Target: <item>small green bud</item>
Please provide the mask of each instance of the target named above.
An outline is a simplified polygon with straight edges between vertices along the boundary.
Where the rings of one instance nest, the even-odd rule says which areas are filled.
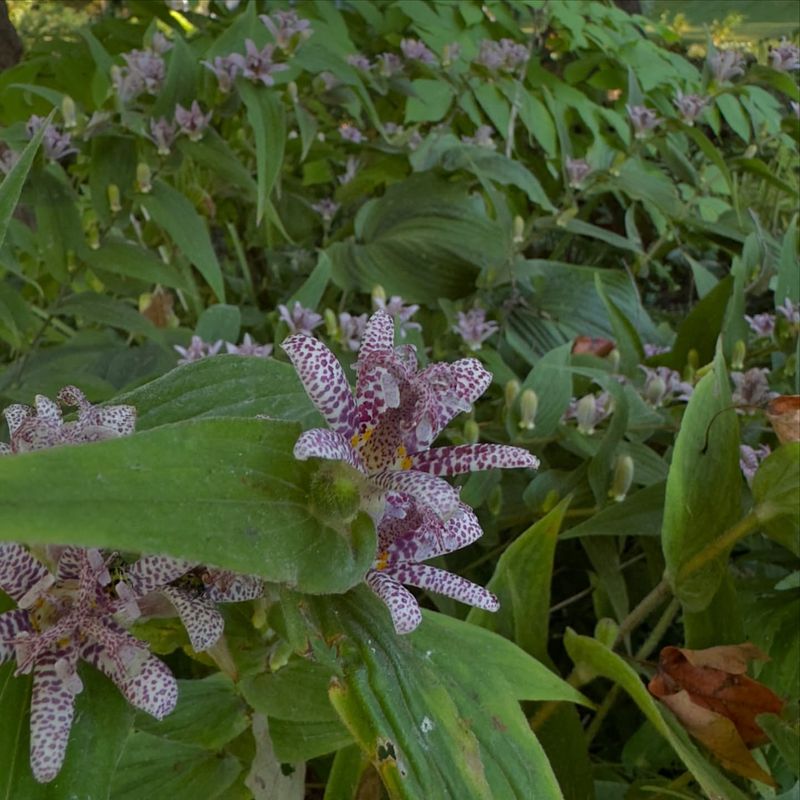
[[[137,163],[136,180],[139,191],[146,194],[150,192],[152,188],[151,181],[151,171],[149,165],[144,162]]]
[[[758,151],[757,144],[752,144],[746,149],[744,154],[744,158],[749,159],[754,158]]]
[[[618,349],[614,347],[609,353],[607,357],[611,366],[612,372],[616,373],[619,368],[621,359],[621,355]]]
[[[384,289],[381,285],[375,285],[372,290],[371,294],[373,306],[377,307],[386,301],[387,297],[386,293]]]
[[[699,366],[699,352],[693,348],[689,350],[687,357],[687,363],[693,370],[697,370]]]
[[[576,409],[576,416],[579,432],[588,435],[593,434],[597,418],[597,409],[596,398],[591,394],[587,394],[578,401]]]
[[[634,463],[632,458],[628,455],[618,456],[616,461],[611,488],[608,495],[616,502],[620,502],[624,500],[632,483],[634,472]]]
[[[504,389],[505,399],[505,407],[510,410],[514,405],[520,393],[520,381],[513,379],[507,382]]]
[[[112,183],[107,186],[107,196],[110,208],[113,213],[118,213],[121,209],[120,194],[119,187],[115,184]]]
[[[731,368],[735,370],[744,370],[744,363],[746,355],[746,343],[742,340],[737,340],[734,346],[731,361]]]
[[[514,217],[513,224],[513,242],[516,244],[520,244],[524,242],[524,229],[525,225],[522,217],[518,215]]]
[[[616,640],[619,630],[619,626],[617,622],[611,618],[605,617],[597,621],[593,637],[607,647],[611,648]]]
[[[339,332],[338,320],[335,312],[331,308],[326,308],[323,315],[326,327],[326,332],[329,337],[336,338]]]
[[[520,428],[527,430],[533,430],[535,426],[535,420],[538,409],[538,397],[536,393],[533,389],[528,388],[523,391],[520,398],[520,419],[519,424]]]
[[[468,419],[464,425],[463,434],[467,443],[472,444],[476,444],[480,439],[480,429],[478,423],[473,419]]]
[[[64,127],[68,129],[75,127],[77,123],[76,116],[76,107],[74,102],[69,95],[65,95],[62,100],[61,107],[61,111],[64,124]]]
[[[667,391],[667,387],[664,379],[657,375],[647,382],[644,393],[647,401],[656,407],[660,407],[663,401]]]
[[[298,89],[297,85],[295,81],[290,81],[287,87],[290,98],[293,104],[298,102]]]

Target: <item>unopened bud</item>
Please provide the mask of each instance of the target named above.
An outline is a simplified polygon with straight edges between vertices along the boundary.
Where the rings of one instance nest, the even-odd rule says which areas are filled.
[[[576,417],[578,424],[578,429],[582,434],[591,435],[594,431],[594,427],[597,419],[596,406],[596,400],[593,394],[589,394],[582,397],[578,402],[576,408]]]
[[[112,183],[107,186],[107,196],[110,208],[110,210],[114,213],[121,211],[120,195],[119,187],[115,184]]]
[[[472,444],[476,444],[480,438],[480,429],[478,423],[473,419],[469,419],[465,422],[463,431],[464,437],[467,443]]]
[[[338,336],[339,329],[337,315],[331,308],[326,308],[323,314],[326,328],[326,332],[329,337],[334,338]]]
[[[520,398],[520,419],[519,424],[520,428],[527,430],[533,430],[535,426],[535,420],[538,409],[538,396],[534,390],[528,388],[523,391]]]
[[[503,502],[503,496],[501,484],[496,485],[488,497],[487,505],[490,512],[493,516],[497,516],[501,513]]]
[[[77,125],[76,114],[76,107],[74,102],[69,95],[65,95],[62,100],[61,106],[61,110],[64,126],[67,129],[73,128]]]
[[[632,458],[626,454],[617,458],[611,487],[609,491],[609,495],[614,501],[619,502],[624,500],[632,483],[634,474],[634,463]]]
[[[746,149],[744,154],[744,158],[749,159],[754,158],[758,151],[757,144],[752,144]]]
[[[507,409],[513,408],[515,402],[520,393],[520,381],[513,379],[507,382],[504,389],[505,399],[505,405]]]
[[[611,648],[616,640],[619,630],[619,625],[615,620],[605,617],[597,621],[594,632],[594,638],[607,647]]]
[[[149,165],[144,162],[140,162],[137,164],[136,179],[138,190],[143,193],[148,193],[152,190],[151,179],[151,171]]]
[[[664,399],[667,389],[664,379],[657,375],[648,381],[645,387],[645,398],[652,406],[660,406]]]
[[[524,219],[518,215],[514,217],[513,224],[513,242],[516,244],[521,244],[524,240]]]
[[[98,225],[96,221],[92,221],[90,224],[86,233],[88,246],[89,245],[90,249],[95,250],[99,249],[100,245],[100,237]]]
[[[687,357],[687,363],[693,370],[697,370],[699,366],[699,352],[693,348],[688,351]]]
[[[298,89],[297,85],[295,81],[290,81],[287,86],[288,92],[292,103],[297,103],[298,99]]]
[[[375,285],[372,290],[371,295],[374,308],[377,307],[386,302],[387,297],[386,293],[384,289],[381,285]]]
[[[614,347],[609,353],[607,357],[609,362],[611,366],[612,372],[616,373],[619,368],[621,359],[621,355],[618,349]]]
[[[737,340],[734,346],[731,361],[731,368],[738,371],[743,370],[746,353],[746,343],[742,340]]]

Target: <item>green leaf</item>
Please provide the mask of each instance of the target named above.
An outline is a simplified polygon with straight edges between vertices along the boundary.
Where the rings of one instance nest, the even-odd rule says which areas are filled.
[[[707,794],[711,796],[723,797],[727,800],[746,800],[746,796],[701,755],[686,733],[668,712],[660,709],[634,670],[617,655],[600,642],[587,636],[580,636],[569,628],[564,638],[566,649],[573,661],[618,684],[631,698],[660,734],[667,740]]]
[[[267,205],[269,198],[279,176],[284,156],[286,136],[286,123],[284,110],[277,91],[255,86],[243,78],[236,83],[247,110],[247,116],[256,142],[256,160],[258,196],[256,222],[260,223]]]
[[[310,484],[318,466],[296,460],[291,451],[300,431],[296,424],[267,420],[213,419],[163,427],[130,437],[82,446],[33,452],[0,461],[0,502],[5,510],[0,523],[0,538],[29,543],[78,544],[125,551],[161,553],[264,577],[268,581],[285,583],[310,593],[342,591],[360,582],[375,553],[373,526],[366,514],[334,520],[317,505],[310,508]],[[92,515],[86,515],[87,504],[91,504]]]
[[[220,302],[225,302],[225,292],[222,271],[212,244],[206,224],[189,200],[182,194],[160,179],[155,179],[151,193],[140,196],[140,202],[155,222],[166,230],[178,248],[200,272],[209,285]]]
[[[782,445],[762,462],[753,479],[752,492],[757,505],[755,511],[767,535],[791,551],[796,555],[800,555],[800,518],[798,514],[798,488],[800,484],[800,442],[788,442]]]
[[[800,303],[800,274],[797,269],[798,245],[800,238],[798,234],[798,218],[796,214],[785,232],[781,248],[779,264],[777,285],[775,289],[775,302],[777,306],[783,304],[787,298],[795,303]]]
[[[171,39],[173,45],[169,52],[167,70],[164,83],[159,92],[151,113],[154,119],[162,116],[171,117],[174,113],[175,106],[179,103],[188,109],[193,100],[197,99],[197,87],[200,63],[182,36],[176,36]]]
[[[418,79],[411,82],[411,87],[413,94],[406,103],[405,116],[405,123],[424,122],[437,122],[445,116],[452,102],[454,95],[453,89],[445,82],[437,80]]]
[[[131,305],[103,294],[89,291],[67,297],[56,306],[53,312],[57,316],[65,315],[74,316],[81,320],[82,324],[93,323],[119,328],[134,334],[145,334],[155,338],[160,338],[160,331],[154,326],[152,322]]]
[[[740,517],[740,498],[742,481],[739,469],[739,445],[738,418],[731,404],[728,373],[722,355],[718,352],[711,369],[698,383],[687,406],[676,441],[667,481],[662,541],[668,577],[676,594],[688,610],[698,612],[709,604],[727,569],[729,546],[691,574],[682,574],[683,567],[702,550],[714,544]]]
[[[16,164],[10,169],[0,185],[0,247],[3,246],[11,217],[17,204],[27,177],[47,126],[51,123],[56,112],[51,111],[49,116],[33,138],[25,147]]]
[[[614,335],[616,346],[620,354],[620,362],[624,373],[630,376],[638,373],[638,367],[644,360],[644,350],[638,333],[629,318],[625,315],[608,295],[602,282],[601,273],[597,272],[595,276],[595,287],[606,308]]]
[[[372,761],[394,798],[440,797],[477,798],[509,797],[562,798],[553,773],[517,702],[522,699],[546,699],[584,702],[582,696],[550,671],[507,640],[476,626],[430,612],[423,612],[424,621],[414,633],[398,638],[385,608],[366,588],[318,604],[327,637],[345,634],[339,645],[343,676],[334,682],[329,693],[333,704],[368,758]]]
[[[172,265],[166,264],[149,251],[131,242],[108,240],[96,250],[90,250],[84,258],[94,270],[101,273],[106,272],[132,278],[151,284],[161,284],[165,286],[193,292],[193,288],[184,275]]]
[[[564,412],[569,404],[572,394],[572,376],[568,368],[571,354],[571,343],[566,343],[549,351],[537,361],[523,384],[522,389],[531,389],[536,392],[539,400],[535,421],[535,431],[537,436],[548,437],[555,431]]]
[[[789,768],[796,777],[800,778],[800,722],[796,721],[792,723],[782,719],[774,714],[761,714],[756,717],[756,721],[760,728],[765,732],[776,747]]]
[[[241,326],[241,313],[238,306],[223,304],[218,304],[207,307],[200,315],[194,333],[206,342],[213,342],[221,340],[235,344],[238,340]]]
[[[324,800],[357,800],[361,778],[369,763],[364,757],[360,749],[356,744],[340,749],[335,755],[325,789]]]
[[[573,234],[584,236],[602,241],[614,247],[632,252],[638,254],[642,254],[640,244],[633,242],[627,238],[598,226],[573,217],[564,224],[560,225],[556,221],[556,225]]]
[[[500,612],[492,613],[472,608],[466,620],[495,632],[514,642],[537,659],[544,660],[547,656],[547,648],[551,581],[556,545],[564,516],[571,500],[567,497],[548,513],[519,536],[503,553],[487,586],[500,599]]]
[[[738,98],[731,94],[721,94],[716,99],[716,104],[725,120],[734,132],[745,142],[749,142],[751,133],[749,122],[742,108]]]

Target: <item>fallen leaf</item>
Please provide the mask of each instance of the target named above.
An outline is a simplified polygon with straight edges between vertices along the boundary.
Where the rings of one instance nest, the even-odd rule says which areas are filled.
[[[769,740],[755,720],[758,715],[764,713],[780,713],[784,702],[768,688],[745,675],[748,662],[754,660],[766,660],[767,656],[750,642],[739,645],[714,647],[703,650],[694,650],[669,646],[661,650],[658,672],[649,683],[648,690],[669,708],[689,732],[709,749],[728,770],[773,786],[773,779],[757,764],[748,750]]]
[[[616,346],[614,341],[603,338],[595,338],[587,336],[577,336],[573,343],[572,350],[572,354],[589,354],[601,357],[608,355]]]
[[[139,301],[140,313],[148,319],[158,328],[174,327],[179,323],[173,311],[174,295],[158,286],[154,292],[141,295]]]
[[[774,398],[767,405],[766,414],[780,442],[783,443],[800,441],[800,395],[786,395]]]

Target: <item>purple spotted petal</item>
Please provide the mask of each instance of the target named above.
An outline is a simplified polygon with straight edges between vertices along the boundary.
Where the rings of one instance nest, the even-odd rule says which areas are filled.
[[[309,397],[333,430],[349,439],[355,432],[355,401],[341,366],[333,354],[323,343],[312,337],[299,334],[287,338],[281,345],[291,360]]]
[[[21,633],[32,632],[32,629],[28,620],[28,613],[22,610],[16,609],[0,614],[0,665],[15,656],[15,648],[14,641]]]
[[[133,406],[121,405],[97,407],[89,403],[81,390],[73,386],[67,386],[60,390],[57,396],[58,401],[66,405],[78,407],[78,420],[70,425],[69,436],[70,441],[85,442],[130,435],[134,432],[136,419],[136,410]]]
[[[34,672],[31,706],[30,741],[30,760],[34,778],[41,783],[52,781],[62,767],[74,713],[74,691],[57,673],[57,662],[63,658],[74,664],[77,655],[71,650],[52,653],[44,653],[37,660]]]
[[[475,471],[505,468],[537,468],[540,461],[523,448],[486,443],[437,448],[412,455],[412,469],[438,475],[450,476]]]
[[[210,601],[228,603],[242,602],[259,598],[263,593],[264,587],[262,578],[251,575],[242,575],[225,570],[209,570],[203,579],[206,585],[206,596]]]
[[[413,595],[399,583],[387,574],[376,570],[371,570],[367,573],[366,581],[369,586],[389,609],[395,629],[398,634],[405,634],[414,630],[422,621],[421,613],[417,602]]]
[[[129,584],[137,596],[141,597],[167,585],[193,568],[195,563],[166,556],[142,556],[125,570],[124,580]]]
[[[429,508],[441,518],[445,519],[452,515],[459,506],[459,495],[457,490],[441,479],[426,473],[410,471],[383,470],[370,476],[374,483],[383,488],[409,495],[421,506]]]
[[[4,409],[3,414],[6,419],[9,432],[12,439],[17,431],[26,419],[32,415],[33,411],[30,407],[19,404],[15,404]]]
[[[492,376],[477,359],[468,358],[459,360],[449,365],[450,369],[451,388],[448,392],[439,397],[439,405],[435,418],[432,422],[432,429],[429,441],[432,442],[457,414],[470,408],[475,401],[483,394],[491,382]],[[429,372],[440,365],[434,364],[422,371],[419,377],[423,377]]]
[[[58,427],[62,424],[62,415],[59,406],[53,401],[43,395],[35,395],[35,402],[36,416],[38,421]]]
[[[1,543],[0,548],[0,588],[14,600],[19,601],[33,588],[48,578],[49,573],[45,566],[35,558],[21,545],[14,543]]]
[[[387,566],[386,572],[393,578],[402,584],[414,586],[449,597],[469,605],[489,611],[497,611],[500,607],[496,596],[482,587],[454,574],[441,569],[424,564],[399,564]]]
[[[173,587],[165,587],[161,591],[170,601],[175,608],[189,636],[193,649],[198,652],[206,650],[213,646],[222,634],[224,626],[224,622],[222,616],[212,604],[203,597],[193,596],[189,593]]]
[[[345,437],[338,433],[325,429],[313,429],[302,434],[298,439],[294,447],[294,457],[300,460],[306,460],[313,457],[334,460],[345,461],[355,468],[363,472],[364,468],[362,460]]]
[[[80,577],[81,569],[84,559],[85,549],[73,546],[63,547],[58,557],[57,562],[56,578],[59,580],[76,580]]]
[[[359,360],[364,359],[376,353],[384,353],[393,351],[394,339],[394,326],[393,317],[384,311],[376,311],[369,319],[366,325],[359,350]]]

